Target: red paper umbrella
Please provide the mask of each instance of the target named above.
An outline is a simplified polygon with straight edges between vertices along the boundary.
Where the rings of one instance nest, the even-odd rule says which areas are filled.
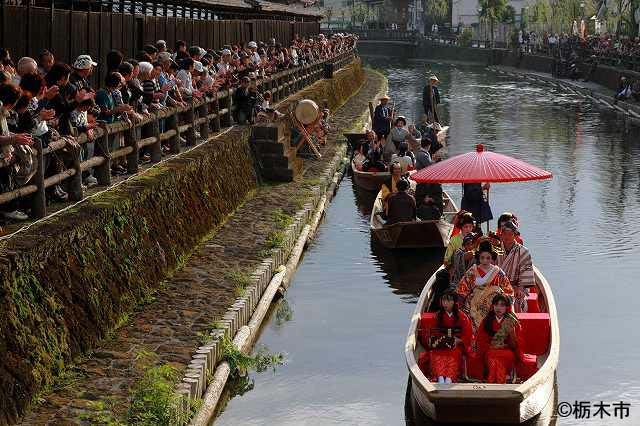
[[[510,182],[549,179],[553,177],[551,173],[520,160],[501,154],[484,150],[483,144],[478,144],[475,151],[459,155],[424,168],[411,176],[412,179],[420,183],[471,183],[494,182]]]

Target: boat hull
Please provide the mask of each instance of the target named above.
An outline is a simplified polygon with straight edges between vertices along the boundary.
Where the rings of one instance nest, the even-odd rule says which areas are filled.
[[[384,247],[392,249],[417,248],[442,248],[448,246],[451,225],[441,220],[434,220],[432,221],[408,222],[403,222],[373,230],[374,235]]]
[[[390,172],[365,172],[357,170],[354,163],[352,161],[352,165],[353,179],[355,184],[359,187],[368,191],[374,192],[378,192],[386,180],[390,178]]]
[[[444,248],[449,244],[450,236],[453,226],[450,224],[459,209],[445,191],[444,196],[445,205],[444,208],[443,219],[436,220],[422,221],[402,222],[391,225],[385,225],[378,215],[378,213],[383,211],[383,203],[381,193],[379,193],[373,205],[370,222],[370,228],[373,235],[384,247],[391,249],[436,248]],[[412,189],[415,190],[415,182],[411,181]]]
[[[411,382],[411,396],[414,408],[422,415],[439,422],[450,423],[477,423],[506,424],[523,423],[548,409],[549,403],[554,394],[555,377],[559,356],[559,329],[555,304],[551,290],[544,276],[534,267],[537,291],[551,322],[551,338],[549,350],[544,356],[537,372],[522,384],[457,383],[449,385],[434,384],[428,380],[417,365],[416,356],[419,346],[417,332],[421,314],[430,301],[430,290],[435,278],[435,273],[430,279],[422,293],[413,316],[405,347],[405,354]]]

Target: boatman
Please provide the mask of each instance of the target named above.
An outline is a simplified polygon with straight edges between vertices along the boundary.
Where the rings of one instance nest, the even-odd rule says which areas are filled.
[[[377,136],[379,141],[381,139],[386,139],[390,132],[391,128],[391,124],[393,119],[393,115],[392,110],[388,106],[389,97],[385,95],[379,99],[380,103],[376,107],[374,111],[373,124],[373,129]]]
[[[423,91],[423,96],[422,103],[424,108],[425,114],[433,121],[430,121],[440,123],[437,112],[437,107],[440,103],[440,96],[438,86],[439,80],[436,75],[431,75],[428,82]]]
[[[535,278],[532,263],[532,259],[528,249],[516,241],[519,231],[517,224],[512,221],[506,221],[502,227],[501,234],[502,254],[499,254],[496,264],[505,272],[514,290],[515,299],[514,304],[515,312],[527,312],[527,302],[528,288],[535,286]]]

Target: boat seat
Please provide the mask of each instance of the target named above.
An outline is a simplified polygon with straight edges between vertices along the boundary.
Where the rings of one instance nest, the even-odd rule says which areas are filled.
[[[537,372],[537,356],[532,354],[524,353],[524,359],[516,363],[516,373],[518,378],[522,381],[526,381]]]
[[[524,344],[523,352],[527,354],[538,355],[542,355],[547,352],[550,344],[551,334],[551,328],[550,317],[548,313],[529,313],[517,313],[516,315],[522,327],[522,340]]]
[[[527,300],[528,313],[540,313],[540,310],[538,300],[538,293],[534,292],[529,292],[529,293],[526,300]]]
[[[437,326],[437,312],[426,312],[421,315],[421,319],[419,325],[419,339],[425,349],[429,338],[431,329]]]

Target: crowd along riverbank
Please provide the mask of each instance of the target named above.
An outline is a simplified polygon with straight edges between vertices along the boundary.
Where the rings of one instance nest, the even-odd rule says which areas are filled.
[[[198,245],[191,256],[182,258],[181,267],[155,291],[146,291],[145,305],[134,310],[123,310],[116,324],[92,351],[75,360],[74,364],[40,401],[30,414],[23,418],[22,424],[43,424],[47,422],[65,422],[127,421],[137,411],[151,411],[165,405],[170,406],[171,421],[182,423],[200,407],[207,410],[211,405],[197,402],[214,379],[215,367],[233,351],[228,344],[238,332],[242,334],[259,325],[258,316],[273,296],[274,286],[268,287],[274,275],[286,285],[292,274],[305,242],[309,240],[339,180],[346,145],[340,143],[342,132],[362,127],[368,115],[368,102],[386,88],[384,77],[372,71],[365,71],[358,59],[335,74],[333,79],[325,79],[285,100],[278,106],[283,112],[298,99],[310,98],[332,109],[331,130],[320,160],[305,160],[300,177],[290,183],[275,184],[267,182],[256,183],[248,145],[240,138],[243,156],[218,158],[217,166],[228,172],[215,184],[229,191],[228,196],[214,194],[220,209],[232,197],[248,191],[235,210]],[[211,212],[197,208],[186,214],[166,214],[167,221],[187,222]],[[250,169],[251,179],[240,179],[242,167]],[[146,396],[152,399],[151,404],[137,404]],[[165,386],[172,390],[163,394],[157,388]],[[251,317],[256,308],[258,317]],[[278,270],[286,264],[285,272]]]

